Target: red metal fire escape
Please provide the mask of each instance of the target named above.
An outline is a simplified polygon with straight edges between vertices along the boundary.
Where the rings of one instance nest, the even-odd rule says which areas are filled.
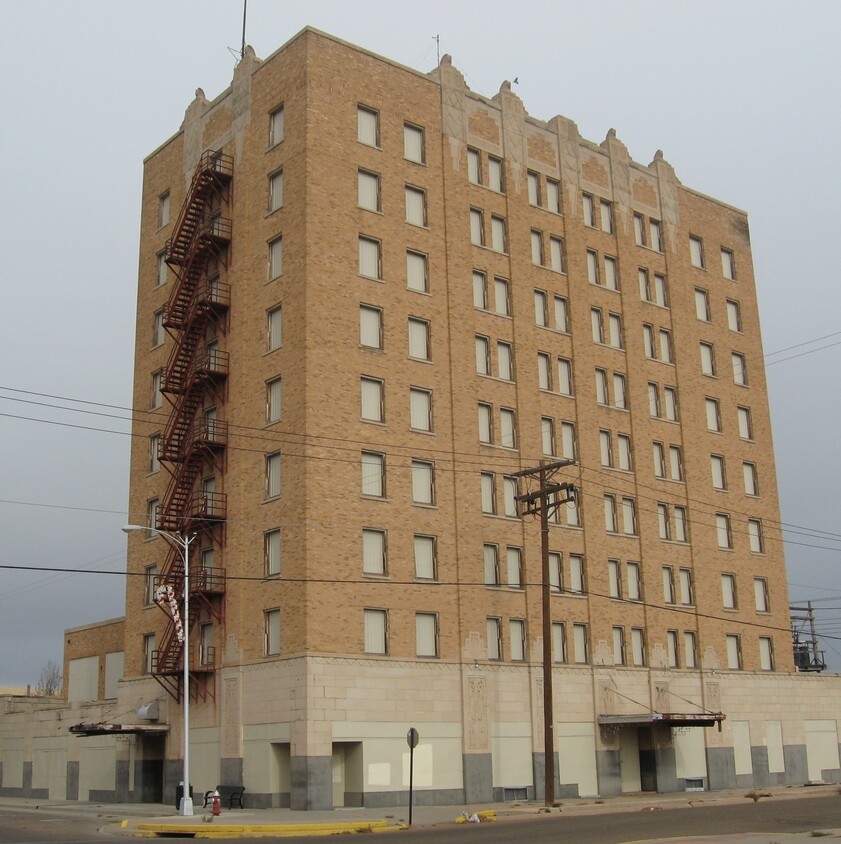
[[[199,478],[224,472],[228,425],[204,409],[224,402],[229,353],[218,350],[215,339],[225,331],[231,286],[219,281],[218,268],[226,266],[231,233],[231,220],[221,216],[221,209],[229,204],[233,171],[233,158],[216,151],[204,151],[196,169],[171,240],[167,242],[165,260],[177,276],[164,315],[164,325],[175,341],[163,376],[162,391],[173,407],[160,442],[159,457],[172,476],[157,518],[159,530],[198,535],[190,547],[190,618],[183,620],[187,644],[179,642],[171,615],[158,649],[152,654],[152,675],[175,700],[180,702],[183,691],[183,658],[187,650],[191,682],[189,692],[195,700],[214,697],[215,647],[200,642],[198,648],[190,648],[190,632],[195,628],[203,609],[218,626],[224,621],[225,568],[200,566],[199,550],[202,544],[223,547],[227,497]],[[184,563],[181,548],[172,545],[157,583],[171,585],[182,608],[184,596]]]

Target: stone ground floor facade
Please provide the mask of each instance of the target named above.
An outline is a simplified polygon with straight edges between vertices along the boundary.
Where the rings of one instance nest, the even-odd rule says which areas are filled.
[[[543,797],[543,748],[542,671],[532,666],[383,661],[302,657],[220,670],[213,696],[191,705],[191,777],[196,795],[218,784],[244,785],[246,806],[322,809],[334,806],[391,806],[407,802],[409,775],[408,729],[415,726],[421,737],[413,756],[416,803],[462,804]],[[704,790],[840,781],[841,676],[713,671],[663,671],[589,667],[559,667],[554,673],[554,722],[557,798],[607,796],[630,792]],[[117,699],[71,704],[58,700],[21,696],[0,697],[0,795],[88,801],[173,802],[182,767],[181,709],[150,677],[120,681]],[[683,717],[723,715],[723,720],[703,726],[672,726],[657,716],[666,713]],[[79,725],[120,725],[129,731],[78,736],[70,728]],[[137,709],[156,700],[157,720],[140,719]]]

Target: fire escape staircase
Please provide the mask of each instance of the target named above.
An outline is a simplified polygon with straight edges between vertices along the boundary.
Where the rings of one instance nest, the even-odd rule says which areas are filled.
[[[208,278],[208,264],[212,258],[225,265],[232,223],[214,210],[214,206],[229,202],[233,163],[231,157],[212,150],[201,155],[172,237],[167,244],[165,259],[175,272],[176,281],[164,314],[164,325],[176,340],[163,377],[162,390],[173,407],[160,443],[159,457],[172,475],[159,515],[158,529],[176,532],[212,532],[215,525],[223,523],[226,514],[225,495],[195,487],[208,457],[219,466],[227,443],[227,424],[198,415],[207,394],[216,395],[223,388],[228,371],[228,353],[204,345],[208,327],[212,322],[224,329],[224,320],[230,301],[230,286]],[[178,640],[174,620],[166,609],[169,622],[152,659],[152,675],[177,702],[183,693],[183,661],[187,651],[192,681],[189,692],[195,700],[214,696],[215,647],[202,645],[197,656],[189,652],[189,632],[197,623],[201,609],[206,609],[220,624],[223,620],[222,600],[225,590],[225,570],[220,568],[190,568],[190,613],[184,624],[187,643]],[[184,562],[180,546],[172,546],[158,582],[171,586],[183,611],[184,599]]]

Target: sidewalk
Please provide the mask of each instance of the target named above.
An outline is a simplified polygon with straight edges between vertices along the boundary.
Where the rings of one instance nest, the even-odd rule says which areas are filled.
[[[0,797],[0,805],[33,812],[44,810],[50,813],[77,817],[82,814],[97,819],[108,832],[153,838],[166,833],[204,839],[244,837],[347,834],[405,828],[408,823],[408,806],[388,808],[343,808],[319,811],[293,811],[289,809],[226,809],[216,818],[198,804],[193,817],[180,817],[174,806],[159,804],[128,804],[84,803]],[[567,816],[641,811],[746,802],[746,790],[662,794],[635,794],[601,799],[589,798],[560,800],[551,813],[561,813]],[[539,803],[499,803],[479,806],[413,806],[413,826],[454,825],[464,812],[480,814],[480,822],[510,822],[518,819],[535,818],[548,811]],[[758,833],[693,837],[691,843],[724,842],[731,844],[797,844],[823,837],[841,839],[841,828],[829,830],[817,829],[795,834]],[[810,787],[776,787],[756,790],[769,796],[761,799],[779,801],[839,793],[836,785]],[[676,839],[650,839],[632,844],[687,842],[687,837]]]

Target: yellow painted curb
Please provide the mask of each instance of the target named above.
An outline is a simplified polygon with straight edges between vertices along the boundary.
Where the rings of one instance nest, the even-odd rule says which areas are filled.
[[[275,837],[328,835],[366,833],[400,829],[400,826],[390,826],[386,820],[363,822],[306,824],[262,825],[240,824],[219,824],[215,827],[211,824],[141,823],[134,828],[139,831],[160,834],[171,834],[190,835],[195,838],[206,839],[229,837],[253,837],[270,834]]]

